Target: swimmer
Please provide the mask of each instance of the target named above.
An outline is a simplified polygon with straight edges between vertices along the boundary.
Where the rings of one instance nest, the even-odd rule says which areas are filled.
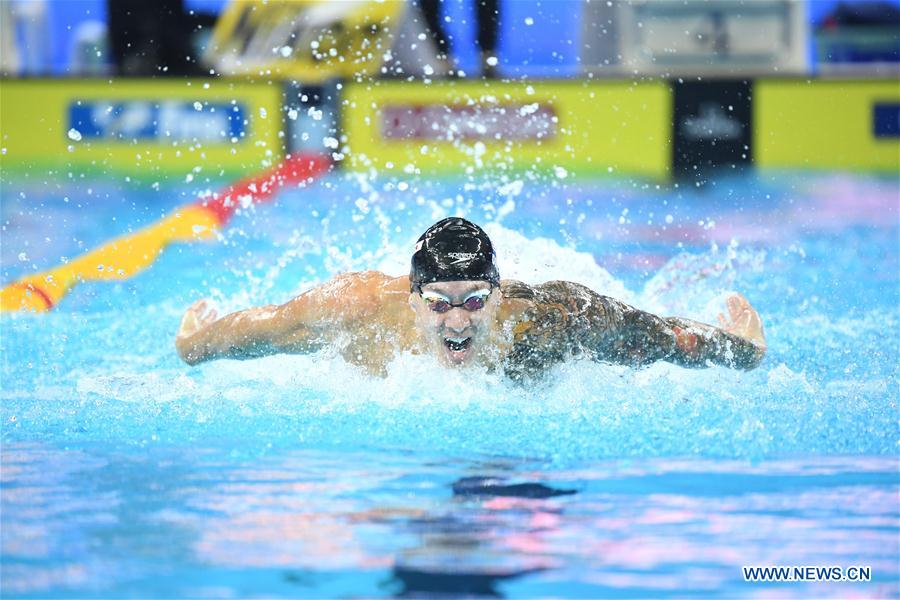
[[[659,317],[597,293],[580,284],[556,280],[535,286],[500,278],[491,241],[480,227],[462,218],[447,218],[431,226],[416,242],[409,276],[393,277],[374,271],[341,274],[283,304],[246,309],[220,318],[202,299],[187,309],[176,337],[177,354],[190,365],[221,358],[246,359],[281,353],[308,353],[334,347],[347,361],[384,376],[388,364],[397,353],[430,354],[447,367],[476,365],[502,370],[514,380],[536,378],[554,364],[579,356],[599,362],[639,366],[661,360],[688,367],[723,366],[740,369],[754,369],[765,356],[766,344],[760,317],[745,298],[737,293],[727,300],[729,318],[719,315],[720,328],[678,317]]]

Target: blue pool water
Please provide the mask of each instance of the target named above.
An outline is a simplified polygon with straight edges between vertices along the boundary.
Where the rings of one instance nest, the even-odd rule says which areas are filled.
[[[215,243],[171,247],[150,270],[121,284],[86,284],[76,288],[52,314],[2,316],[0,570],[3,597],[359,597],[455,595],[526,597],[673,596],[900,597],[898,351],[900,294],[897,180],[837,174],[762,174],[722,179],[702,190],[617,181],[489,173],[472,180],[334,174],[310,189],[284,191],[275,203],[242,212]],[[285,300],[339,271],[373,268],[403,274],[416,237],[435,220],[454,213],[485,224],[497,247],[502,275],[532,282],[571,279],[646,309],[714,322],[728,290],[742,291],[762,313],[770,352],[756,371],[687,370],[663,363],[639,370],[580,362],[561,365],[538,387],[516,387],[494,373],[445,371],[424,357],[400,356],[384,379],[372,378],[327,353],[185,367],[174,354],[173,337],[186,305],[209,296],[225,311]],[[165,181],[68,177],[63,173],[5,180],[0,195],[2,282],[57,264],[186,203],[205,188]],[[870,566],[871,582],[745,583],[742,565]]]

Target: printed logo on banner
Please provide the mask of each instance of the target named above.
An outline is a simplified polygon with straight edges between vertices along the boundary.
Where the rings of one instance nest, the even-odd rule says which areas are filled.
[[[681,123],[682,132],[685,138],[692,141],[707,140],[719,140],[732,141],[741,139],[743,126],[739,120],[728,115],[722,106],[715,102],[708,102],[700,105],[698,114],[684,117]]]
[[[128,100],[119,101],[76,100],[69,104],[69,130],[75,129],[83,139],[127,141],[194,142],[217,144],[233,143],[241,140],[248,132],[246,116],[247,112],[242,104],[169,101]]]
[[[896,138],[900,137],[900,104],[896,103],[879,103],[874,105],[873,110],[873,133],[876,138]]]
[[[381,133],[384,139],[447,141],[455,139],[495,141],[499,140],[526,141],[550,140],[556,136],[559,120],[553,105],[532,103],[473,106],[464,106],[437,104],[433,105],[386,105],[382,107]]]

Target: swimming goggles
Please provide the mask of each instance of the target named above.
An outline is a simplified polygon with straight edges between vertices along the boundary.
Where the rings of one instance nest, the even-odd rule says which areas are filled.
[[[433,311],[437,313],[446,313],[452,308],[462,308],[470,312],[483,309],[487,299],[493,291],[493,284],[489,290],[479,290],[469,295],[461,303],[453,303],[447,298],[442,295],[431,292],[422,292],[420,287],[419,293],[428,307]]]

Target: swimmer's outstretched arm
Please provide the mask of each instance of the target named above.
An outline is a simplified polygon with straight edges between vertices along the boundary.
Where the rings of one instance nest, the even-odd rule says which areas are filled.
[[[631,308],[631,313],[626,313],[625,324],[613,349],[614,356],[623,362],[633,362],[638,364],[654,360],[664,360],[687,367],[705,367],[711,364],[746,370],[756,368],[765,356],[767,347],[760,318],[756,311],[742,295],[736,294],[727,299],[729,318],[719,315],[720,328],[680,317],[660,317]]]
[[[176,338],[176,347],[180,357],[191,365],[218,358],[245,359],[280,353],[311,353],[353,335],[364,325],[381,324],[383,299],[399,292],[404,299],[408,296],[408,280],[404,278],[393,278],[375,271],[339,274],[325,283],[307,291],[285,304],[252,308],[217,319],[214,311],[209,311],[204,300],[191,306],[185,314]]]
[[[634,308],[622,302],[596,293],[582,285],[560,280],[534,287],[524,286],[509,291],[529,300],[532,307],[529,319],[515,336],[518,348],[557,348],[555,352],[576,348],[587,353],[595,360],[636,366],[662,360],[688,367],[704,367],[712,364],[741,369],[754,369],[762,360],[767,349],[760,317],[742,295],[735,295],[728,299],[729,318],[719,315],[721,328],[678,317],[661,317]]]
[[[205,300],[198,301],[189,307],[182,320],[175,342],[179,356],[190,365],[221,358],[238,359],[254,358],[279,353],[304,353],[314,351],[320,347],[323,340],[322,328],[311,325],[316,322],[316,310],[314,294],[308,292],[285,304],[251,308],[218,318],[215,310],[210,308]]]

